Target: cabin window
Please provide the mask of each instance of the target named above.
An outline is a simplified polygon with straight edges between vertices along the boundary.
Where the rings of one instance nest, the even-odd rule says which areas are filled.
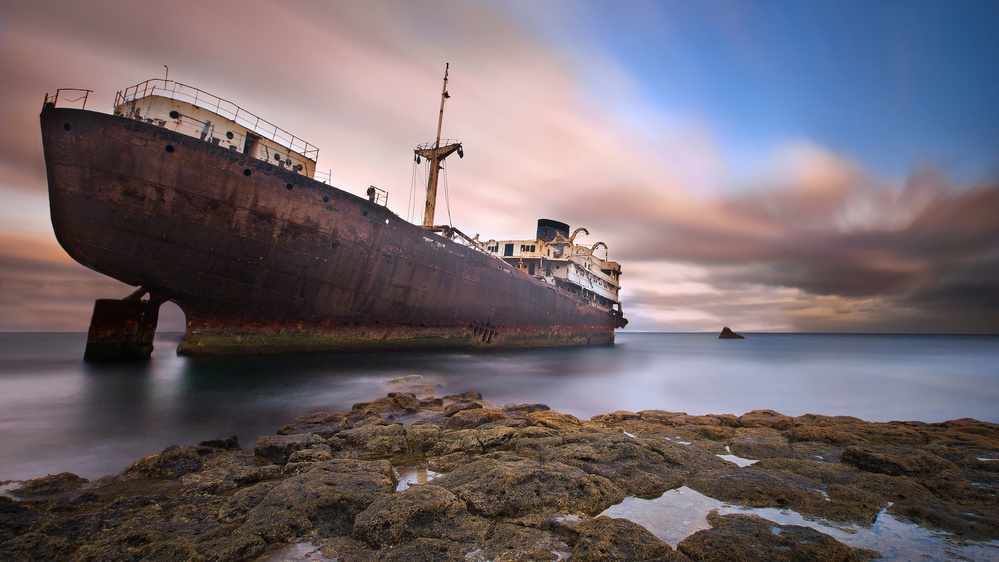
[[[508,244],[505,244],[504,252],[504,256],[512,256],[513,254],[514,248],[514,244],[510,243],[506,243]]]

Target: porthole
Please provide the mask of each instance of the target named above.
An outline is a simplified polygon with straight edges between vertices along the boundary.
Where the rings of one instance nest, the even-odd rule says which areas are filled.
[[[275,154],[274,156],[275,160],[279,161],[281,160],[281,156],[279,154]]]
[[[329,198],[328,196],[324,196],[323,198],[323,202],[329,202]]]
[[[292,162],[290,159],[287,159],[285,162],[286,165],[291,166]]]
[[[368,212],[367,211],[363,211],[362,214],[363,216],[367,216],[368,214]]]
[[[179,112],[175,110],[174,110],[169,113],[169,117],[173,119],[178,119],[180,116]]]
[[[165,146],[165,151],[169,153],[173,153],[175,149],[176,148],[172,145],[169,145],[169,144]]]
[[[73,128],[72,127],[69,123],[64,123],[63,128],[65,129],[63,130],[69,131]]]
[[[252,170],[248,169],[244,169],[243,173],[245,177],[246,176],[250,176],[252,174]]]
[[[286,185],[286,189],[290,191],[291,190],[292,190],[294,186],[293,185],[292,183],[287,183]]]
[[[230,131],[229,130],[226,134],[227,139],[231,139],[230,140],[234,138],[234,134]]]

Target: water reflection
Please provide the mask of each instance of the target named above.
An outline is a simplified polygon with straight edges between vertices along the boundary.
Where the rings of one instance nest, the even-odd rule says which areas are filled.
[[[873,549],[881,552],[884,561],[906,562],[912,560],[958,560],[999,561],[999,541],[962,541],[947,533],[928,530],[917,525],[902,521],[882,511],[871,526],[838,525],[818,519],[807,519],[794,511],[769,508],[744,508],[727,504],[703,495],[687,487],[666,491],[660,498],[649,500],[630,497],[604,511],[601,515],[628,519],[643,526],[675,549],[680,541],[697,531],[710,528],[706,517],[713,509],[722,515],[736,513],[757,515],[781,525],[796,525],[810,527],[827,534],[850,546]]]

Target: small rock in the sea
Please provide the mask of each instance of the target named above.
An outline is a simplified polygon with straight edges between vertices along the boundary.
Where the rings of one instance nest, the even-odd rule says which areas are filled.
[[[719,334],[718,339],[744,339],[744,337],[740,334],[733,332],[729,327],[725,326]]]

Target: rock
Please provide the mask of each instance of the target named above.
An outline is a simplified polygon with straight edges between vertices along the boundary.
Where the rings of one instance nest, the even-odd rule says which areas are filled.
[[[43,496],[50,496],[60,494],[77,490],[89,483],[89,480],[69,472],[63,472],[56,475],[50,474],[44,477],[29,480],[22,483],[21,487],[7,492],[11,495],[18,498],[25,498]]]
[[[288,462],[288,459],[293,452],[306,448],[312,445],[320,445],[324,443],[322,439],[310,433],[273,436],[259,436],[253,449],[253,453],[276,464],[282,465]]]
[[[489,517],[516,517],[533,513],[560,512],[566,513],[595,514],[624,499],[624,493],[604,477],[587,474],[580,469],[556,462],[544,463],[526,459],[499,460],[484,458],[462,466],[428,484],[442,486],[466,502],[469,511]]]
[[[456,403],[449,404],[443,408],[443,415],[446,417],[450,417],[459,412],[463,411],[483,408],[482,404],[475,402],[458,402]]]
[[[729,327],[725,326],[719,334],[718,339],[744,339],[744,336],[741,335],[732,331]]]
[[[199,471],[203,466],[203,461],[195,448],[175,445],[165,448],[162,453],[144,458],[126,467],[122,473],[123,477],[177,478],[193,472]]]
[[[330,447],[326,444],[305,449],[301,449],[293,452],[288,458],[288,465],[295,464],[295,470],[300,470],[301,466],[296,466],[303,463],[312,463],[332,460],[333,458]]]
[[[51,475],[28,484],[42,499],[17,502],[0,495],[0,559],[141,559],[242,560],[263,556],[282,542],[318,541],[325,556],[348,560],[426,560],[687,559],[861,559],[872,553],[846,549],[820,533],[750,518],[712,515],[712,528],[687,538],[679,551],[663,550],[661,543],[636,524],[593,516],[628,494],[651,498],[681,483],[732,505],[793,509],[803,515],[854,525],[870,525],[882,510],[928,528],[951,532],[963,539],[999,539],[999,460],[999,425],[974,421],[872,423],[845,416],[785,416],[771,410],[755,410],[743,415],[695,415],[657,410],[611,412],[584,421],[537,404],[486,407],[476,392],[420,401],[407,393],[358,404],[352,412],[305,415],[282,428],[283,435],[261,437],[252,449],[240,449],[235,437],[205,441],[194,447],[173,446],[89,485],[72,475]],[[426,484],[397,493],[393,464],[424,467],[444,474]],[[740,469],[718,457],[727,448],[737,456],[761,460]],[[407,426],[389,420],[404,418]]]
[[[215,449],[230,450],[240,450],[237,435],[230,436],[232,437],[214,439],[203,441],[198,444],[199,447],[206,447]]]
[[[470,550],[468,545],[440,539],[428,538],[420,538],[383,550],[374,550],[364,543],[355,539],[342,537],[335,537],[331,540],[326,541],[322,551],[324,559],[358,562],[411,562],[415,561],[428,562],[467,562],[471,559],[464,556]]]
[[[596,562],[612,560],[642,561],[653,560],[686,560],[682,556],[674,558],[675,554],[670,546],[643,527],[626,519],[616,519],[605,516],[600,516],[593,519],[588,519],[572,527],[572,531],[575,536],[571,560],[582,562]]]
[[[420,409],[420,403],[412,393],[393,392],[384,397],[370,402],[357,403],[353,405],[351,412],[346,414],[346,419],[349,424],[354,424],[361,419],[375,417],[387,420],[391,420],[411,414]]]
[[[27,533],[34,525],[47,523],[51,519],[50,515],[38,512],[31,508],[24,502],[17,501],[0,494],[0,543],[4,543],[16,537]],[[0,551],[5,552],[6,548]]]
[[[408,452],[408,445],[406,431],[402,423],[384,425],[377,423],[372,423],[340,432],[329,440],[330,447],[337,449],[354,449],[363,450],[375,455],[386,456]]]
[[[547,560],[554,561],[560,559],[560,554],[571,551],[569,546],[560,538],[548,532],[519,525],[506,523],[494,523],[490,531],[488,540],[479,548],[468,553],[467,558],[476,561],[522,560],[541,561]]]
[[[878,452],[862,447],[846,447],[841,456],[841,462],[862,470],[897,476],[933,473],[937,473],[944,470],[956,468],[953,463],[935,455],[918,451],[883,450]]]
[[[581,424],[580,420],[574,416],[557,412],[550,410],[545,410],[541,411],[537,411],[526,414],[526,418],[531,425],[546,427],[557,430],[564,430],[568,429],[573,430],[577,429]]]
[[[476,436],[484,451],[510,448],[512,441],[518,432],[513,428],[504,426],[488,427],[482,425],[476,431]]]
[[[880,553],[866,549],[854,549],[823,533],[809,527],[778,524],[754,515],[732,514],[723,516],[714,511],[707,518],[713,528],[696,532],[679,543],[677,550],[692,559],[702,561],[759,560],[795,562],[805,560],[820,562],[858,562],[880,558]]]
[[[504,414],[496,410],[479,408],[465,410],[454,413],[447,421],[444,426],[444,430],[459,429],[468,429],[475,428],[488,423],[509,418]]]
[[[276,479],[285,476],[281,466],[270,464],[261,466],[257,457],[248,451],[241,451],[236,454],[218,456],[206,461],[205,466],[201,471],[185,475],[180,479],[184,489],[194,493],[203,493],[216,494],[228,491],[264,480]]]
[[[290,477],[274,485],[246,515],[243,532],[258,534],[270,542],[284,540],[291,536],[302,535],[313,529],[323,535],[346,535],[352,531],[355,516],[361,512],[382,495],[393,493],[395,485],[393,480],[378,472],[361,471],[339,472],[344,467],[333,463],[320,463],[317,467],[305,473]]]
[[[682,485],[684,472],[669,465],[662,456],[638,440],[623,434],[595,434],[591,441],[567,444],[545,452],[543,458],[545,462],[559,462],[582,469],[589,474],[594,474],[607,478],[628,494],[643,498],[655,498],[661,496],[664,491]]]
[[[482,452],[482,447],[478,437],[478,432],[473,429],[458,430],[443,432],[441,436],[433,450],[434,455],[443,456],[455,453],[477,454]]]
[[[445,401],[456,402],[470,402],[481,401],[483,397],[480,393],[472,391],[467,391],[454,395],[448,395],[443,397]]]
[[[794,452],[787,438],[783,436],[781,432],[767,427],[737,428],[734,435],[728,440],[731,453],[736,456],[748,459],[781,458],[790,458],[794,456]]]
[[[534,403],[536,404],[506,404],[500,411],[510,417],[524,419],[528,413],[552,409],[547,404]]]
[[[641,419],[643,415],[633,412],[621,410],[610,413],[597,415],[591,417],[590,421],[601,424],[605,427],[616,427],[622,425],[622,422]]]
[[[745,468],[741,469],[701,473],[685,481],[685,485],[712,498],[749,507],[771,507],[783,509],[789,508],[801,512],[810,512],[810,506],[827,502],[821,491],[825,489],[822,483],[814,479],[790,473]]]
[[[333,413],[319,412],[297,418],[281,428],[277,431],[277,435],[311,434],[317,434],[324,438],[328,438],[347,428],[346,414],[342,413]]]
[[[424,425],[412,425],[405,428],[405,434],[409,450],[414,453],[425,453],[435,448],[441,438],[442,430],[439,426],[429,424]]]
[[[432,538],[458,542],[469,542],[485,539],[490,525],[483,519],[469,516],[465,503],[446,489],[431,485],[418,485],[397,493],[379,498],[356,517],[353,528],[353,537],[366,543],[374,549],[384,549],[420,538]]]
[[[773,428],[779,430],[786,430],[794,427],[794,420],[790,417],[771,410],[754,410],[743,415],[738,418],[739,425],[746,428],[763,427]]]

